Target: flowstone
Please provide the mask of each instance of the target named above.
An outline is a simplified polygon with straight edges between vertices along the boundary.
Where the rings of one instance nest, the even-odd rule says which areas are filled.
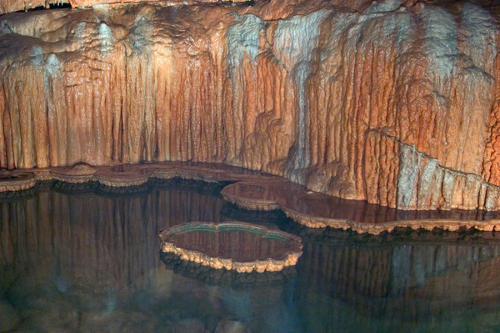
[[[267,271],[275,272],[282,270],[286,267],[295,265],[302,252],[302,243],[300,237],[277,230],[270,230],[261,226],[240,222],[214,223],[205,223],[193,222],[172,227],[161,232],[160,236],[162,243],[161,247],[163,252],[175,253],[182,259],[219,269],[234,270],[239,273],[249,273],[253,271],[260,273]]]

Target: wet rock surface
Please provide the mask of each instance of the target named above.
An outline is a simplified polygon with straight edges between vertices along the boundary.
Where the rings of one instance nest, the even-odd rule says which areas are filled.
[[[250,273],[254,271],[259,273],[280,271],[290,266],[294,266],[301,254],[302,245],[301,239],[291,234],[257,225],[240,222],[227,221],[219,224],[194,222],[168,228],[160,233],[161,247],[163,252],[176,254],[182,259],[219,269],[234,270],[239,273]]]
[[[164,162],[160,163],[122,164],[95,167],[84,163],[79,163],[71,167],[58,167],[4,171],[0,175],[5,175],[0,180],[0,199],[14,200],[32,196],[39,189],[53,189],[61,193],[96,194],[103,197],[112,197],[116,195],[135,197],[146,195],[157,189],[166,188],[183,180],[193,180],[197,186],[222,195],[225,200],[241,208],[254,211],[282,211],[296,222],[312,228],[327,228],[348,229],[361,233],[379,234],[383,232],[389,232],[396,228],[407,228],[432,230],[437,227],[445,230],[474,229],[484,231],[494,231],[499,229],[500,213],[481,210],[400,210],[357,200],[348,200],[309,190],[305,187],[278,176],[222,164],[194,162]]]
[[[89,6],[0,15],[0,70],[2,81],[0,92],[0,166],[8,169],[73,165],[82,162],[100,166],[145,161],[173,161],[216,162],[281,175],[312,190],[347,199],[366,200],[370,203],[408,210],[449,209],[474,209],[497,210],[500,204],[498,117],[497,21],[500,10],[495,2],[354,1],[257,1],[252,5],[207,4],[173,5],[166,2]],[[11,0],[2,6],[4,12],[27,2]]]

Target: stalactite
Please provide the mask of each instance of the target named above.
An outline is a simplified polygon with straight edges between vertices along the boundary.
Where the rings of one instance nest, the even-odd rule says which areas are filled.
[[[315,191],[406,209],[499,209],[498,174],[497,28],[495,10],[466,2],[439,6],[418,1],[389,1],[362,5],[355,1],[328,4],[314,1],[306,6],[300,1],[294,4],[258,3],[253,6],[158,6],[149,4],[97,6],[75,10],[51,10],[0,15],[1,128],[0,133],[0,166],[8,169],[71,165],[82,162],[98,165],[147,161],[187,161],[218,162],[282,175]]]

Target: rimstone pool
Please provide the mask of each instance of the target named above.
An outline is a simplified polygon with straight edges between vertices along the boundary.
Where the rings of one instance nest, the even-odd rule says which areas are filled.
[[[279,209],[267,211],[243,210],[223,198],[221,191],[230,181],[185,180],[177,176],[169,179],[151,178],[137,186],[113,188],[97,182],[71,183],[54,180],[39,181],[34,188],[16,192],[3,192],[0,202],[0,332],[316,332],[488,332],[500,329],[500,239],[497,233],[463,228],[452,232],[439,228],[429,230],[398,227],[375,235],[333,228],[308,228],[290,219]],[[240,221],[273,230],[281,230],[302,238],[303,252],[296,265],[280,272],[240,273],[184,262],[177,257],[160,254],[159,231],[188,222],[221,222]],[[440,212],[418,212],[432,217]]]

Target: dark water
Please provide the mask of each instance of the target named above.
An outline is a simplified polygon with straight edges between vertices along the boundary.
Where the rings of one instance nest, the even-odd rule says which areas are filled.
[[[261,213],[242,211],[226,203],[219,195],[217,185],[171,181],[162,184],[152,183],[121,193],[98,186],[72,186],[61,183],[43,184],[35,191],[5,195],[0,200],[0,331],[25,332],[495,332],[500,331],[500,239],[496,234],[433,232],[412,232],[405,230],[376,237],[332,230],[309,230],[288,220],[279,212]],[[160,261],[158,234],[160,230],[179,223],[193,221],[224,221],[239,220],[281,229],[302,236],[305,251],[295,268],[282,273],[244,276],[183,264],[170,257]]]

